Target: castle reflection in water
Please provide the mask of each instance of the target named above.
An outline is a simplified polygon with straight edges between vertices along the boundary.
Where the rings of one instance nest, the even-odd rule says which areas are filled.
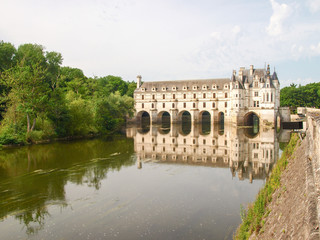
[[[198,125],[184,124],[174,125],[164,124],[161,126],[154,125],[141,127],[132,127],[127,129],[127,137],[132,137],[134,140],[134,147],[137,157],[137,164],[138,168],[142,168],[142,163],[151,161],[155,162],[194,165],[222,168],[230,168],[233,177],[238,176],[239,180],[249,179],[250,183],[255,179],[265,179],[269,174],[274,164],[279,159],[279,139],[286,143],[290,138],[290,133],[286,132],[281,134],[272,129],[239,128],[229,125],[220,125],[202,124]]]

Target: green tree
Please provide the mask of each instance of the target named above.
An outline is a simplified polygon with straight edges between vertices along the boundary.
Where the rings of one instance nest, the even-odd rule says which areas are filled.
[[[11,43],[6,43],[2,41],[0,41],[0,73],[14,66],[14,57],[16,53],[17,50],[15,48]]]

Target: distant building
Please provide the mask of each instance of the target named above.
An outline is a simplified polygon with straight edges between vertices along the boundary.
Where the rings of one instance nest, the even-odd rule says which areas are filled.
[[[252,64],[249,69],[240,68],[237,75],[235,69],[231,77],[232,78],[174,81],[164,81],[144,82],[141,86],[141,76],[137,76],[137,88],[134,93],[135,105],[136,112],[135,116],[138,121],[144,116],[149,115],[152,123],[159,123],[164,115],[169,116],[172,123],[180,122],[184,114],[191,114],[191,121],[195,123],[203,121],[203,115],[210,116],[211,122],[217,122],[222,120],[239,125],[251,125],[256,115],[262,124],[275,124],[278,116],[282,118],[288,112],[283,113],[284,109],[280,109],[280,84],[276,72],[271,73],[269,64],[266,69],[255,69]]]

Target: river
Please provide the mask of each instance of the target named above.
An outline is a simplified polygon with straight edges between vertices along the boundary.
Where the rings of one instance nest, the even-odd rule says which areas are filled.
[[[196,126],[187,127],[179,126],[155,126],[143,128],[128,128],[126,136],[102,138],[69,142],[59,142],[8,149],[3,149],[0,153],[0,225],[1,239],[232,239],[232,235],[241,221],[240,214],[241,205],[245,206],[254,199],[279,156],[279,135],[272,129],[259,131],[235,128],[230,126],[216,127]]]

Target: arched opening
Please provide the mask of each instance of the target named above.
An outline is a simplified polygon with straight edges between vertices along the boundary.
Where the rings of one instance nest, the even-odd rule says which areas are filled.
[[[148,112],[143,112],[141,116],[141,124],[144,125],[150,125],[150,116]]]
[[[138,129],[138,132],[142,134],[148,133],[150,129],[150,117],[149,113],[145,111],[142,111],[137,114],[137,120],[140,126]]]
[[[201,120],[201,124],[200,133],[202,135],[208,135],[210,133],[211,129],[211,114],[207,111],[202,111],[204,112],[200,113]]]
[[[225,123],[224,118],[224,114],[223,112],[219,112],[218,117],[218,131],[219,135],[223,135],[224,133],[224,121]]]
[[[157,117],[157,122],[161,124],[161,126],[159,130],[163,134],[169,133],[170,131],[171,120],[170,117],[171,119],[169,112],[165,111],[163,111],[159,113]]]
[[[181,119],[181,122],[180,127],[181,125],[180,131],[181,129],[180,134],[184,135],[184,136],[189,134],[191,131],[191,115],[188,111],[184,111],[179,114],[179,119]]]
[[[247,136],[248,137],[252,138],[256,136],[259,132],[259,125],[260,123],[259,118],[257,114],[253,112],[248,112],[244,117],[244,125],[247,126],[245,133]]]

